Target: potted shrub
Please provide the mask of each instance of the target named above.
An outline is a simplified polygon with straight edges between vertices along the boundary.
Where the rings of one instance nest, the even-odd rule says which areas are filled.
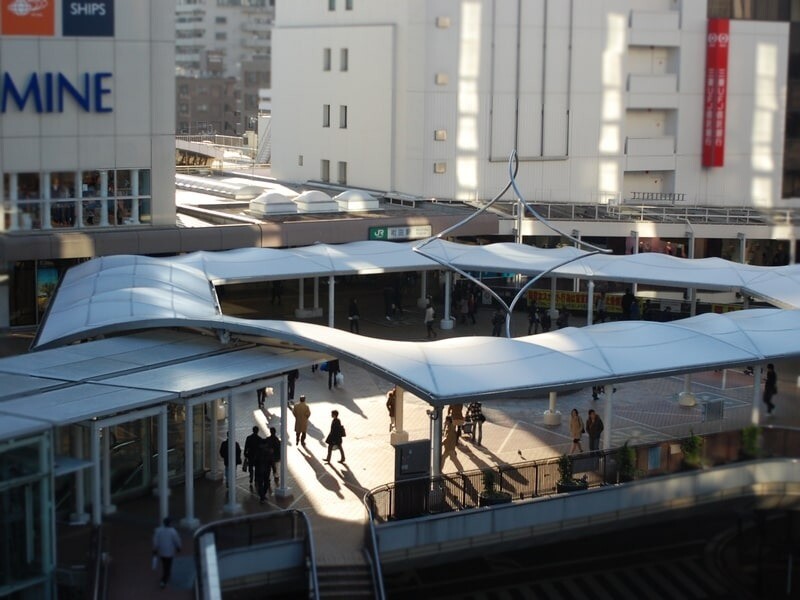
[[[690,435],[681,441],[680,446],[683,457],[683,463],[686,468],[693,469],[701,467],[702,463],[702,453],[703,439],[699,436],[695,435],[691,429],[690,431]]]
[[[509,503],[513,500],[510,493],[497,489],[496,476],[495,472],[491,469],[487,469],[482,472],[483,489],[479,495],[479,506],[490,506],[500,504]]]
[[[751,425],[744,428],[741,432],[741,443],[739,451],[740,460],[748,460],[757,458],[761,455],[760,442],[760,437],[761,429],[756,425]]]
[[[581,479],[575,479],[573,476],[573,458],[564,453],[558,460],[557,464],[558,468],[559,478],[556,484],[556,489],[557,493],[564,493],[574,491],[583,490],[588,488],[588,482],[585,476]]]
[[[622,482],[633,481],[635,474],[635,467],[636,453],[634,449],[629,446],[629,442],[627,441],[622,445],[624,446],[618,448],[616,453],[617,475],[617,483]]]

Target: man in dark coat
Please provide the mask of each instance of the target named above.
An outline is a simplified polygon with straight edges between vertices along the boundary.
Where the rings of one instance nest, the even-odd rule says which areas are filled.
[[[342,445],[343,436],[345,436],[344,429],[338,417],[339,412],[335,410],[331,412],[332,420],[330,431],[325,441],[328,445],[328,453],[325,462],[330,463],[332,451],[336,448],[338,448],[341,454],[340,463],[345,463],[345,456]]]
[[[270,490],[270,474],[274,460],[272,446],[264,439],[259,438],[259,442],[255,454],[255,473],[256,487],[260,502],[265,503],[266,497]]]

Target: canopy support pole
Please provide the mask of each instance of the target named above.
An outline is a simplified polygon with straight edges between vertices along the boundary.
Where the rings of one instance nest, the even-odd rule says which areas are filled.
[[[287,481],[287,465],[288,455],[287,451],[288,421],[288,388],[287,381],[288,377],[285,373],[280,380],[280,417],[281,421],[280,426],[280,442],[281,446],[280,455],[280,476],[279,487],[276,487],[275,493],[276,497],[287,497],[291,495],[291,489],[286,485]]]
[[[185,406],[186,417],[184,422],[185,438],[185,448],[184,452],[185,458],[184,478],[185,484],[185,515],[181,522],[183,526],[191,530],[196,529],[199,525],[199,519],[195,518],[194,455],[194,418],[195,406],[187,402]]]
[[[75,474],[75,513],[70,516],[70,523],[75,524],[86,524],[89,520],[89,516],[85,511],[84,476],[84,469],[78,469]],[[84,459],[83,440],[83,428],[76,425],[72,429],[72,434],[75,456],[79,459]]]
[[[103,429],[102,442],[102,458],[101,462],[102,468],[102,480],[103,502],[103,514],[112,514],[116,512],[116,508],[111,501],[111,485],[110,464],[111,460],[110,451],[110,428],[107,424]]]
[[[550,278],[551,283],[550,296],[550,305],[549,312],[551,319],[555,320],[558,315],[558,311],[556,307],[557,280],[555,276]]]
[[[93,464],[92,471],[92,523],[95,525],[101,525],[102,521],[102,499],[101,482],[102,474],[100,450],[100,429],[96,421],[93,421],[91,425],[91,435],[90,446],[91,460]]]
[[[611,393],[606,393],[604,396],[606,401],[603,418],[604,426],[602,442],[603,444],[603,449],[609,449],[611,446],[611,435],[613,412],[613,399],[616,392],[616,387],[614,383],[611,383]]]
[[[220,398],[216,398],[205,406],[206,412],[209,416],[210,441],[209,454],[210,470],[206,476],[210,480],[220,480],[220,475],[218,465],[218,461],[217,450],[219,446],[218,433],[218,420],[217,418],[219,407]]]
[[[432,477],[437,477],[441,475],[442,434],[442,430],[440,416],[441,412],[438,407],[435,407],[427,411],[430,418],[431,436],[430,434],[431,444],[431,473]]]
[[[329,275],[328,280],[328,326],[332,328],[334,327],[334,318],[335,296],[335,279],[333,275]]]
[[[587,325],[593,325],[594,296],[595,285],[594,280],[588,280],[587,310],[587,314],[586,321]]]
[[[631,230],[630,233],[633,239],[633,243],[631,251],[631,254],[637,255],[639,252],[639,232],[636,230]],[[637,293],[637,285],[635,282],[631,284],[631,292],[635,297]]]
[[[451,299],[452,277],[452,271],[448,270],[445,273],[445,291],[444,298],[443,317],[440,322],[440,328],[443,330],[449,330],[453,328],[453,321],[451,318]]]
[[[158,425],[158,471],[157,490],[159,497],[159,520],[162,521],[169,515],[169,502],[168,469],[168,426],[167,405],[162,405],[157,417]]]
[[[228,442],[227,447],[227,471],[226,475],[228,503],[222,509],[229,514],[236,514],[241,512],[241,507],[236,501],[236,482],[237,468],[235,447],[236,449],[235,426],[236,421],[235,412],[235,404],[233,394],[228,394],[227,431],[227,438]]]

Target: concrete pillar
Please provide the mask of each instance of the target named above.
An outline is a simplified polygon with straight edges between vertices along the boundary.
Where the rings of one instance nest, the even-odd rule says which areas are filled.
[[[75,511],[70,517],[70,523],[79,525],[88,523],[89,517],[85,510],[84,469],[78,469],[75,474]],[[81,427],[74,425],[72,427],[72,439],[73,453],[74,457],[80,460],[84,459],[83,438],[83,431]]]
[[[206,410],[210,412],[209,426],[210,430],[210,448],[208,448],[209,456],[209,471],[206,475],[207,478],[213,480],[220,480],[220,476],[219,467],[218,450],[220,443],[218,439],[218,422],[217,417],[220,399],[215,399],[206,405]]]
[[[18,174],[13,173],[9,175],[9,190],[8,190],[10,205],[10,223],[8,231],[17,231],[21,225],[19,224],[21,213],[19,206]]]
[[[417,301],[418,308],[425,308],[427,305],[427,271],[422,271],[420,278],[420,296]]]
[[[303,312],[304,308],[304,278],[298,278],[298,310]]]
[[[554,323],[557,318],[558,314],[558,310],[556,305],[557,283],[557,279],[554,275],[550,279],[551,283],[550,298],[550,306],[549,311],[551,319],[552,319]]]
[[[549,392],[549,408],[544,413],[544,424],[548,426],[557,426],[561,424],[561,414],[556,408],[557,392]]]
[[[158,456],[157,491],[159,498],[159,521],[161,521],[169,515],[169,506],[168,463],[168,420],[167,405],[162,405],[158,414]]]
[[[691,407],[696,405],[696,397],[691,391],[691,374],[686,374],[684,378],[684,390],[679,394],[678,405]],[[690,288],[690,317],[696,316],[696,308],[697,304],[696,293],[696,288]]]
[[[96,422],[92,422],[91,429],[91,438],[90,443],[91,447],[92,477],[92,521],[93,525],[102,525],[102,495],[101,486],[102,474],[100,444],[100,429]]]
[[[404,429],[404,389],[399,386],[396,386],[395,399],[395,429],[390,436],[390,444],[395,445],[408,442],[409,434]]]
[[[108,171],[104,170],[100,170],[100,199],[101,205],[100,226],[109,226],[108,199]]]
[[[762,393],[761,378],[762,380],[762,365],[758,364],[753,366],[753,402],[751,412],[751,424],[758,426],[761,407]]]
[[[41,207],[41,227],[44,231],[52,228],[51,211],[51,174],[48,172],[42,174],[40,189]]]
[[[574,245],[575,249],[580,249],[581,244],[580,243],[581,238],[581,234],[579,230],[572,230],[572,236],[578,240]],[[580,279],[576,277],[573,280],[573,292],[580,292]]]
[[[631,230],[631,235],[633,238],[633,243],[632,254],[639,254],[639,233],[635,230]],[[637,294],[638,285],[634,282],[631,286],[631,291],[634,296]]]
[[[111,460],[110,451],[110,427],[104,427],[102,438],[102,458],[101,462],[102,468],[103,511],[103,514],[112,514],[116,512],[116,508],[111,502],[111,487],[110,464]]]
[[[276,488],[275,493],[276,497],[286,497],[291,495],[291,490],[287,485],[287,467],[288,455],[287,448],[288,426],[288,393],[287,376],[283,375],[280,385],[280,429],[281,449],[280,472],[280,486]]]
[[[604,427],[602,438],[602,449],[609,449],[611,445],[612,420],[613,416],[613,406],[612,406],[616,388],[613,382],[610,386],[610,393],[605,393],[605,405],[603,417]],[[609,386],[607,384],[607,391]]]
[[[185,480],[185,515],[181,522],[183,526],[191,530],[195,529],[199,526],[200,522],[195,516],[194,481],[194,457],[193,453],[194,443],[194,415],[195,407],[187,403],[185,407],[186,415],[184,423],[184,430],[185,446],[184,450],[185,458],[184,474]]]
[[[442,434],[442,428],[441,409],[434,407],[428,413],[430,418],[431,436],[430,434],[431,444],[431,474],[433,478],[441,475]]]
[[[140,191],[139,190],[139,170],[134,168],[131,172],[131,193],[132,197],[131,204],[131,219],[134,224],[139,224],[140,211],[139,198]]]
[[[328,326],[332,328],[334,327],[334,320],[335,298],[335,277],[329,274],[328,279]]]
[[[319,277],[313,277],[313,307],[315,310],[319,309]]]
[[[236,425],[236,416],[235,397],[229,393],[227,407],[227,433],[228,445],[227,449],[228,459],[228,463],[225,476],[227,483],[227,492],[228,502],[223,508],[224,512],[231,514],[237,514],[241,512],[241,507],[236,500],[236,480],[237,470],[235,449],[236,445],[235,431]]]
[[[594,297],[595,285],[594,280],[589,280],[587,288],[587,325],[593,325],[593,311]]]

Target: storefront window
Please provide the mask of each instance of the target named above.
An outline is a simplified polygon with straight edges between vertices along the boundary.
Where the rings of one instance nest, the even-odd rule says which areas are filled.
[[[59,172],[50,174],[50,196],[51,200],[50,211],[51,226],[54,228],[74,227],[76,215],[76,203],[73,201],[67,201],[63,199],[70,199],[75,197],[75,174],[71,172]]]
[[[140,169],[138,172],[138,177],[139,185],[138,187],[139,195],[144,196],[149,196],[151,193],[151,186],[150,169]]]
[[[117,185],[116,190],[116,196],[131,196],[131,171],[127,170],[120,170],[116,172],[116,181]]]

